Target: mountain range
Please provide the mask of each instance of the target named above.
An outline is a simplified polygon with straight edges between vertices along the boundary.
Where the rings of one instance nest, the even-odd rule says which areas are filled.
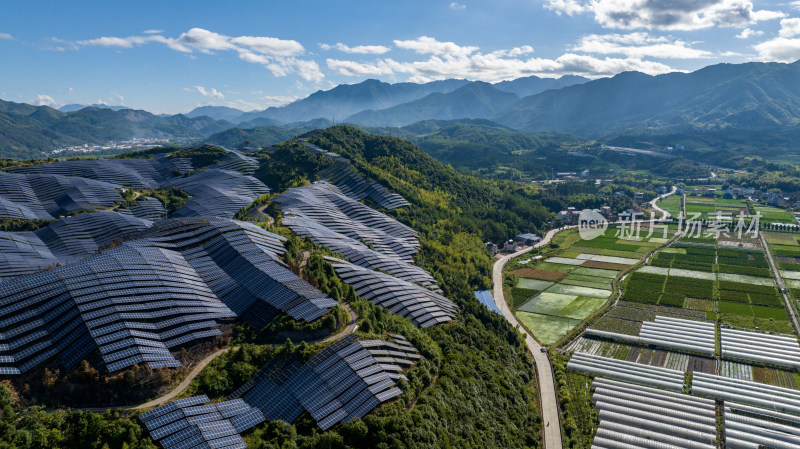
[[[624,72],[613,77],[593,80],[573,76],[551,79],[528,77],[491,84],[483,82],[451,79],[426,83],[388,83],[370,80],[317,92],[283,106],[248,112],[221,106],[203,106],[184,114],[158,116],[145,111],[128,109],[116,110],[100,105],[73,110],[75,105],[64,106],[67,112],[47,107],[0,101],[0,156],[40,155],[58,146],[129,139],[133,137],[157,137],[203,141],[211,136],[229,145],[239,139],[268,142],[287,134],[287,130],[312,129],[343,121],[367,127],[400,127],[423,121],[465,119],[488,119],[500,125],[522,132],[557,131],[570,133],[587,138],[598,138],[628,132],[674,131],[679,130],[718,132],[728,129],[753,130],[792,128],[800,126],[800,65],[799,61],[791,64],[771,63],[718,64],[689,73],[674,73],[652,76],[637,72]],[[261,127],[271,127],[267,130],[251,131]]]

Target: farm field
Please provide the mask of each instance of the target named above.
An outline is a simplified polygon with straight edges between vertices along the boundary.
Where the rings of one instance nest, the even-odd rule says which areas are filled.
[[[760,221],[763,223],[779,223],[798,224],[791,213],[785,209],[775,207],[756,205],[755,208],[756,213],[760,213],[761,215]]]
[[[800,359],[800,345],[759,239],[720,236],[717,240],[702,235],[696,238],[681,238],[649,258],[648,263],[624,277],[620,300],[604,315],[592,320],[588,331],[559,349],[572,356],[569,369],[592,379],[598,386],[609,379],[641,385],[676,391],[675,376],[680,386],[680,373],[693,373],[684,377],[684,393],[694,392],[694,380],[709,375],[800,391],[800,371],[795,365]],[[796,234],[773,233],[765,238],[776,257],[786,284],[794,296],[800,299],[800,247]],[[595,445],[602,446],[609,439],[597,433]],[[685,323],[674,318],[705,323]],[[579,390],[570,392],[576,395],[585,393]],[[602,415],[603,406],[595,407]],[[638,369],[633,363],[647,366]]]
[[[516,285],[512,288],[509,302],[515,309],[519,319],[541,343],[548,345],[556,342],[584,320],[605,305],[613,289],[612,283],[621,271],[638,262],[652,246],[659,245],[658,240],[652,243],[648,240],[661,238],[663,231],[647,236],[648,232],[643,231],[643,241],[625,240],[613,226],[603,235],[593,240],[585,241],[575,237],[578,233],[571,230],[558,234],[559,248],[539,260],[529,259],[509,272],[518,278]]]
[[[555,316],[526,312],[516,312],[517,317],[524,326],[528,329],[535,330],[535,336],[542,344],[547,345],[552,344],[559,340],[581,322],[581,320]]]
[[[701,218],[710,218],[718,214],[736,217],[741,213],[748,214],[749,209],[746,202],[742,200],[730,198],[722,198],[721,188],[717,188],[717,194],[713,197],[708,196],[686,195],[686,212],[688,217],[692,217],[693,215],[700,214]]]
[[[658,201],[657,205],[675,217],[679,217],[681,207],[682,197],[681,195],[672,195]]]

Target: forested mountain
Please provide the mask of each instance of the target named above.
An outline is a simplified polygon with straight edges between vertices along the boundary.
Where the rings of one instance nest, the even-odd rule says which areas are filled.
[[[541,93],[521,100],[494,118],[498,122],[516,129],[529,131],[561,130],[591,137],[602,136],[625,130],[662,129],[681,126],[687,128],[717,130],[729,128],[756,129],[797,126],[800,121],[800,61],[792,64],[770,63],[720,64],[707,67],[691,73],[674,73],[652,76],[637,72],[627,72],[608,78]]]
[[[482,82],[472,82],[448,93],[434,93],[420,99],[382,110],[366,110],[350,116],[346,121],[367,126],[400,126],[423,120],[428,120],[432,119],[445,120],[460,118],[488,118],[503,110],[520,98],[516,94],[505,92],[496,88],[490,84]]]

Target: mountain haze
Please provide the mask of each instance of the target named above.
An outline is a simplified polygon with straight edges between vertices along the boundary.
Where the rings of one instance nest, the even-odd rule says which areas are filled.
[[[284,123],[306,121],[317,118],[324,118],[339,121],[355,113],[368,109],[382,109],[415,100],[436,92],[451,92],[469,82],[465,80],[452,80],[435,81],[423,84],[409,83],[402,83],[390,84],[373,79],[369,79],[357,84],[349,85],[339,85],[327,91],[317,91],[308,97],[280,107],[272,107],[265,110],[246,113],[239,117],[239,121],[248,121],[257,118],[266,118],[276,120]]]
[[[800,124],[800,61],[792,64],[770,63],[720,64],[707,67],[691,73],[674,73],[652,76],[637,72],[625,72],[609,78],[549,91],[524,98],[493,118],[498,122],[513,128],[526,131],[559,130],[591,137],[596,137],[631,129],[660,129],[680,126],[701,129],[724,129],[734,127],[754,129],[794,126]]]
[[[424,120],[447,120],[461,118],[488,118],[504,110],[519,99],[518,95],[499,90],[490,84],[482,82],[471,82],[449,93],[435,93],[417,100],[382,110],[367,110],[349,117],[346,121],[367,126],[400,126]]]

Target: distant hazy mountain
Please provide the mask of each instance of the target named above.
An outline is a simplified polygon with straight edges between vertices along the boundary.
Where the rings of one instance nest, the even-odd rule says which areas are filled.
[[[201,106],[203,107],[198,107],[183,115],[190,118],[194,118],[202,116],[207,116],[217,120],[225,120],[230,122],[239,123],[238,118],[245,112],[238,109],[222,106]]]
[[[503,82],[495,83],[494,87],[502,91],[517,94],[520,98],[537,94],[546,90],[557,89],[587,82],[591,80],[580,76],[568,75],[557,78],[540,78],[535,76],[531,76]]]
[[[83,105],[81,104],[69,104],[63,106],[59,108],[60,111],[65,112],[73,112],[89,107],[104,109],[108,109],[116,111],[130,109],[132,109],[126,106],[113,106],[102,104]]]
[[[671,73],[652,77],[638,72],[625,72],[611,78],[597,80],[556,90],[551,90],[524,98],[493,118],[498,122],[524,131],[561,130],[592,137],[633,129],[688,127],[696,129],[719,130],[728,128],[759,129],[800,125],[800,61],[791,64],[771,63],[720,64],[707,67],[691,73]]]
[[[247,129],[266,126],[273,127],[280,127],[283,123],[277,120],[267,118],[263,117],[252,119],[247,121],[243,121],[239,122],[237,126],[238,128]]]
[[[243,114],[240,118],[240,122],[249,121],[258,118],[266,118],[285,123],[306,121],[316,118],[323,118],[339,122],[346,117],[361,111],[369,109],[382,109],[415,100],[435,92],[450,92],[466,84],[466,80],[450,80],[436,81],[423,84],[409,83],[388,84],[377,80],[370,79],[357,84],[349,85],[340,85],[327,91],[317,91],[306,98],[280,107],[272,107],[262,111],[256,111]]]
[[[347,122],[356,123],[366,126],[400,126],[424,120],[445,120],[461,118],[485,118],[490,117],[504,110],[513,103],[520,99],[517,95],[502,91],[490,84],[482,82],[471,82],[449,93],[434,93],[420,99],[382,110],[366,110],[348,117]]]
[[[90,107],[67,113],[45,106],[34,106],[0,100],[0,157],[28,157],[41,156],[43,152],[48,152],[59,146],[76,145],[87,143],[103,143],[113,140],[126,140],[136,137],[163,138],[200,138],[233,127],[232,123],[212,119],[208,117],[189,118],[183,115],[160,117],[145,111],[126,109],[116,111],[111,109]]]

